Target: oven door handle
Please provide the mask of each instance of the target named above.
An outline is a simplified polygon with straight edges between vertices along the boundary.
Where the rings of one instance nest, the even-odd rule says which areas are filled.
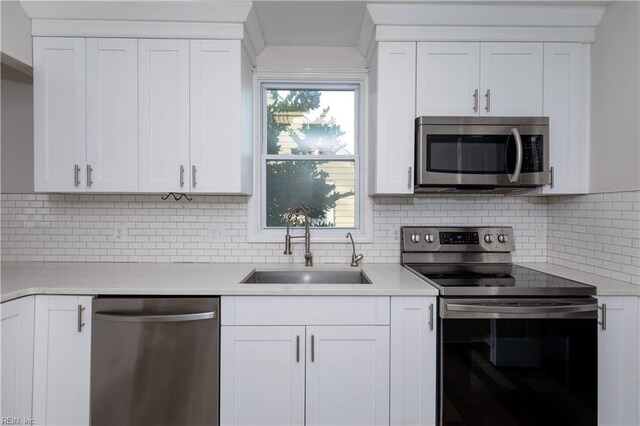
[[[558,317],[569,316],[567,317],[576,316],[597,317],[597,304],[595,300],[579,301],[574,300],[569,302],[557,301],[553,302],[549,301],[513,302],[508,304],[499,301],[486,303],[479,301],[469,302],[449,301],[443,300],[442,317],[461,318],[459,317],[492,318],[517,318],[523,316],[532,317],[536,316],[543,317],[547,316]]]
[[[547,313],[551,312],[558,313],[570,313],[594,311],[594,305],[561,305],[539,306],[502,306],[490,304],[480,305],[454,304],[446,303],[447,310],[451,311],[466,312],[491,313],[502,313],[525,314]]]
[[[523,159],[523,146],[520,133],[517,128],[511,128],[510,133],[514,138],[516,142],[516,163],[513,174],[508,174],[509,179],[511,183],[518,183],[521,171]]]

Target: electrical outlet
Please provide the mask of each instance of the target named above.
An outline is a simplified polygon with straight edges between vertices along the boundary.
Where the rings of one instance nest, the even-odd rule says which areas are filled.
[[[119,242],[123,242],[127,240],[127,233],[126,228],[120,225],[117,225],[113,227],[113,237],[114,241]]]
[[[224,229],[222,225],[218,223],[207,224],[207,232],[208,240],[213,241],[218,241],[224,238],[225,234]]]
[[[393,234],[393,237],[395,241],[398,241],[399,239],[399,230],[395,230]]]
[[[544,244],[546,243],[547,235],[546,229],[543,224],[534,224],[533,228],[534,232],[534,240],[536,244]]]

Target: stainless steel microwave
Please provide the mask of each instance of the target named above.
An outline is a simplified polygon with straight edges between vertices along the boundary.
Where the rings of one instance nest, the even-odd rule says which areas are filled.
[[[497,192],[509,192],[548,184],[550,179],[549,168],[549,117],[418,117],[415,122],[416,126],[415,171],[416,193],[425,192],[465,191],[478,192],[490,191]]]

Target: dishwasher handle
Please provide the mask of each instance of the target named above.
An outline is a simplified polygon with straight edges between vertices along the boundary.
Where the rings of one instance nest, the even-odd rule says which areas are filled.
[[[216,311],[211,311],[209,312],[190,313],[178,314],[147,314],[133,313],[111,312],[95,312],[94,318],[98,320],[121,322],[140,323],[152,323],[175,322],[196,321],[201,320],[216,319]]]

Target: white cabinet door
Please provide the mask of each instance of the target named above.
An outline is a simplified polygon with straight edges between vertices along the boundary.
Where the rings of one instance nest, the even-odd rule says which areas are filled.
[[[241,193],[241,72],[241,40],[190,40],[191,130],[191,191],[224,193],[225,192]]]
[[[1,379],[0,392],[1,399],[0,414],[1,418],[32,418],[33,343],[34,335],[34,296],[28,296],[0,304],[1,324],[1,358],[0,375]]]
[[[380,42],[378,46],[377,83],[377,114],[374,118],[377,124],[377,136],[375,158],[375,179],[373,193],[378,194],[413,194],[414,133],[415,107],[416,43],[410,42]]]
[[[419,42],[417,46],[416,108],[416,116],[471,116],[479,114],[480,56],[480,43],[474,42]]]
[[[480,115],[503,116],[542,116],[543,76],[543,43],[507,43],[481,43],[480,93],[481,97]]]
[[[639,297],[598,297],[600,306],[606,303],[606,331],[601,326],[598,333],[598,424],[602,426],[636,425],[640,424],[640,406],[638,402],[640,389],[638,384],[640,355],[639,348],[639,333],[638,328],[640,324],[638,317]]]
[[[91,296],[36,296],[35,311],[35,330],[33,392],[33,417],[40,425],[88,425],[90,404],[89,396],[90,388],[91,313]]]
[[[86,42],[87,92],[87,190],[102,192],[135,192],[138,188],[138,63],[136,39],[104,39],[88,38]]]
[[[34,187],[35,191],[64,192],[84,191],[86,183],[84,176],[86,160],[85,59],[85,40],[80,38],[33,37],[34,81]]]
[[[391,425],[436,425],[437,357],[437,328],[436,305],[437,299],[433,297],[391,297],[391,336],[390,395]]]
[[[306,399],[306,425],[381,425],[389,423],[389,326],[315,326],[307,328],[307,376]]]
[[[221,400],[220,413],[221,425],[304,425],[305,363],[304,355],[305,326],[259,326],[255,327],[237,326],[221,327]]]
[[[544,104],[543,115],[549,117],[550,165],[553,169],[552,185],[548,185],[542,188],[543,194],[571,194],[588,192],[589,180],[589,121],[590,49],[589,44],[573,43],[544,43]]]
[[[138,43],[139,75],[139,188],[140,192],[166,192],[170,191],[185,192],[190,188],[189,175],[189,40],[140,39]]]

